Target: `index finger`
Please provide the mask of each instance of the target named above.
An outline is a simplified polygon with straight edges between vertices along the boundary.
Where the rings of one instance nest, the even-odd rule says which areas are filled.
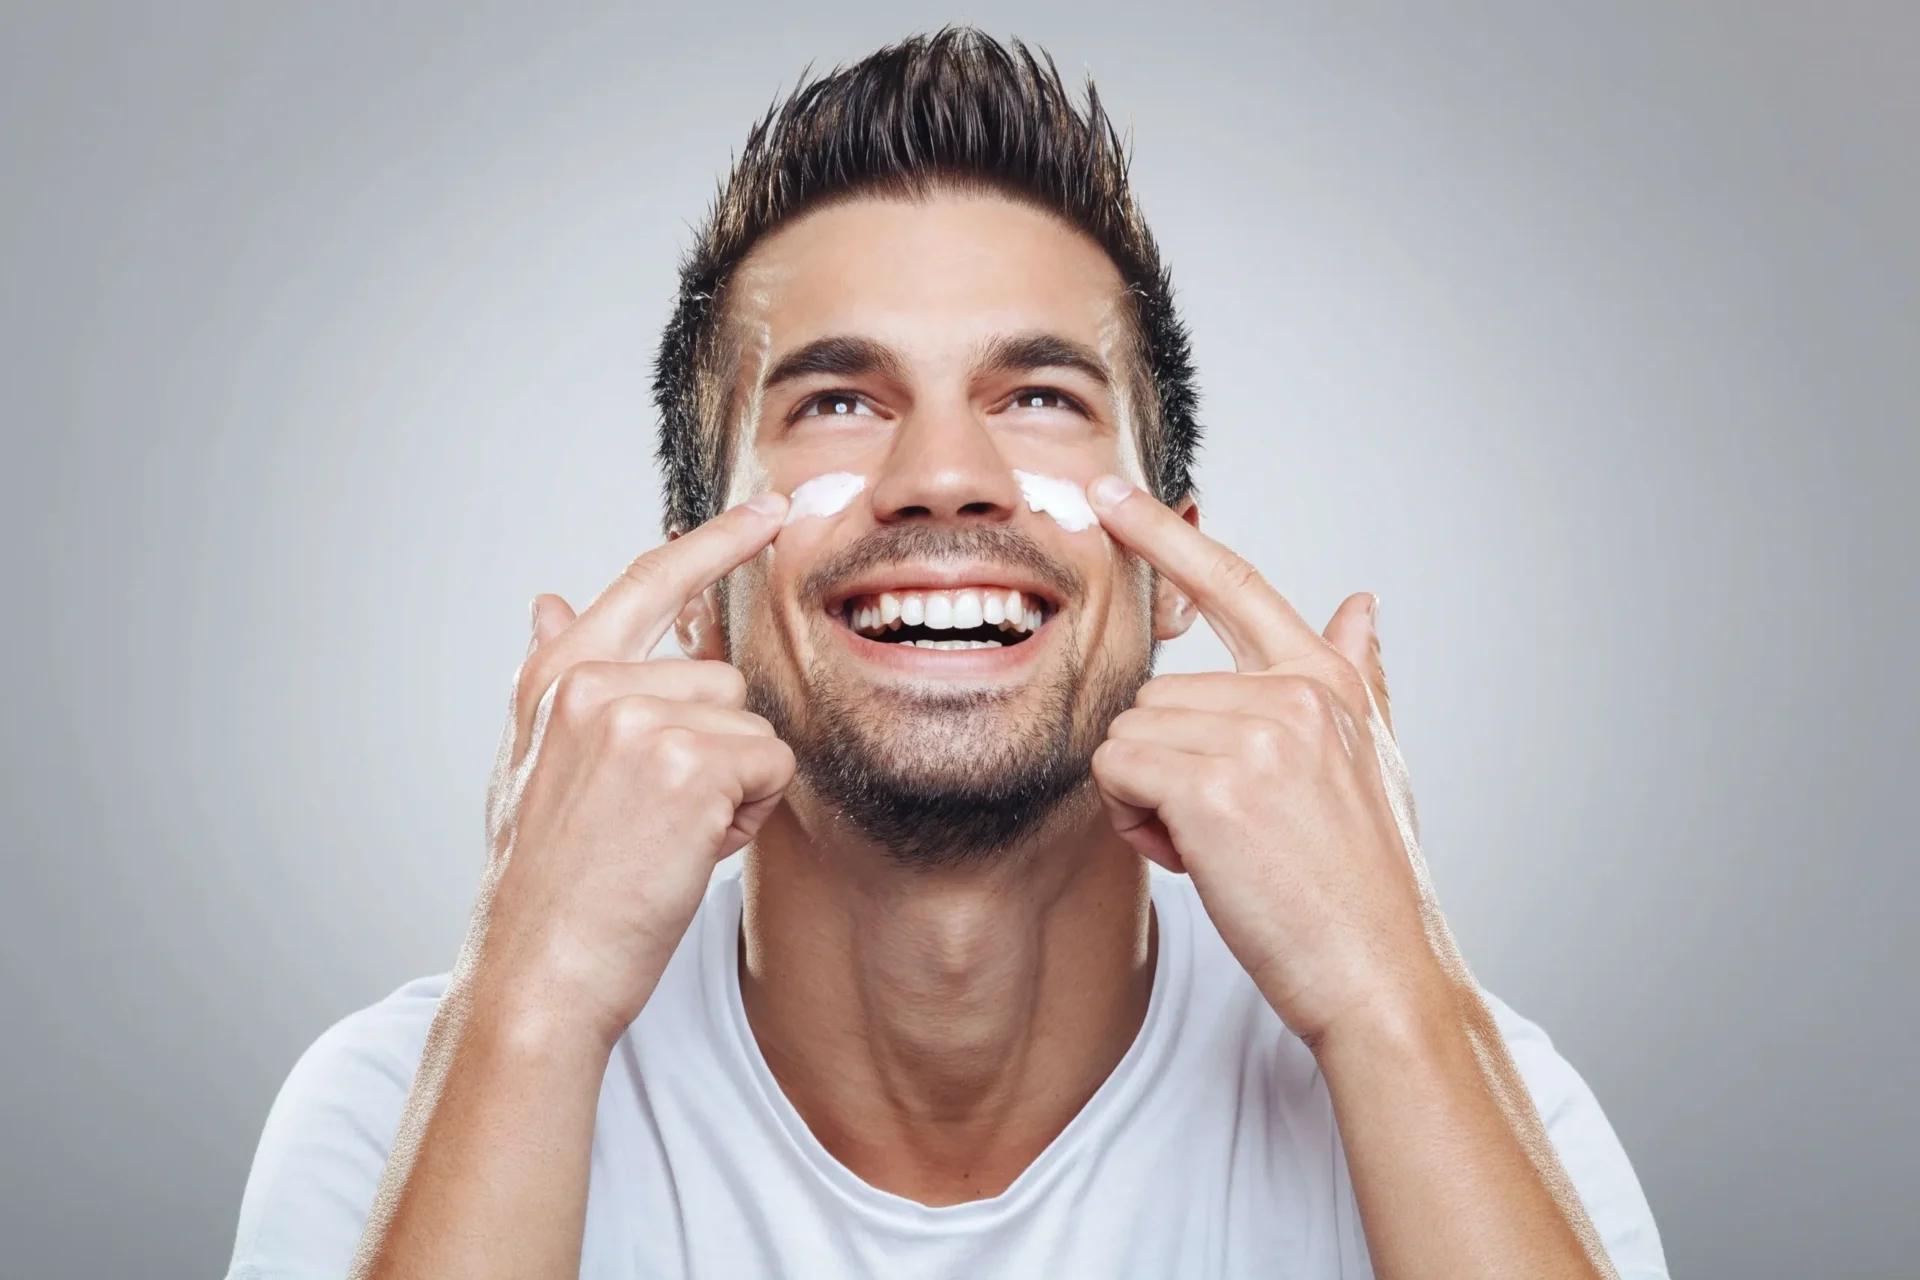
[[[1266,670],[1299,660],[1319,659],[1326,652],[1323,640],[1246,559],[1201,532],[1163,504],[1119,477],[1103,476],[1087,486],[1091,504],[1109,533],[1144,559],[1188,596],[1225,644],[1240,671]]]
[[[696,528],[638,557],[580,616],[568,632],[569,648],[580,645],[575,661],[587,658],[637,661],[645,659],[686,604],[726,574],[759,553],[777,536],[788,499],[769,491],[733,506]]]

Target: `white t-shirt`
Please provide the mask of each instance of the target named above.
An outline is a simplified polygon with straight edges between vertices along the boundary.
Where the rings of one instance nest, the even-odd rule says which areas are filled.
[[[1310,1052],[1279,1020],[1220,940],[1188,880],[1154,869],[1151,892],[1160,930],[1156,971],[1145,1023],[1116,1069],[1048,1148],[998,1197],[931,1208],[867,1185],[821,1146],[779,1088],[753,1039],[741,1001],[736,959],[742,892],[737,866],[722,866],[647,1006],[613,1051],[598,1104],[580,1275],[584,1278],[886,1277],[891,1280],[1276,1277],[1354,1280],[1372,1275],[1327,1089]],[[446,977],[417,980],[325,1032],[296,1065],[270,1113],[245,1192],[229,1280],[339,1280],[350,1266]],[[1516,1062],[1623,1280],[1667,1277],[1655,1223],[1625,1153],[1591,1092],[1536,1026],[1489,998]]]

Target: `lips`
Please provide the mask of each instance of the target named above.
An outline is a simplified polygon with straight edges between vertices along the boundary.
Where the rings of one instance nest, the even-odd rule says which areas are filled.
[[[982,584],[938,589],[897,589],[857,594],[846,598],[839,607],[840,620],[857,634],[874,641],[937,650],[995,649],[1022,643],[1043,625],[1052,607],[1042,596],[1010,586]]]

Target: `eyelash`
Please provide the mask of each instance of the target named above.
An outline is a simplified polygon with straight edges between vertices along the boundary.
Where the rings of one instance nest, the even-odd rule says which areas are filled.
[[[1023,399],[1036,395],[1056,397],[1065,409],[1088,417],[1086,408],[1076,398],[1057,388],[1046,386],[1024,387],[1014,393],[1006,403],[1010,409]]]
[[[868,409],[877,412],[871,401],[857,393],[841,390],[827,390],[810,395],[802,399],[792,410],[789,421],[796,421],[810,414],[817,406],[832,400],[845,400],[866,405]],[[823,413],[816,415],[821,417],[856,416],[852,412],[842,415]]]
[[[878,413],[871,401],[857,393],[843,390],[827,390],[807,396],[792,411],[791,420],[795,421],[811,414],[820,405],[833,400],[847,400],[862,404]],[[1006,408],[1012,408],[1023,399],[1037,395],[1057,397],[1062,407],[1086,417],[1088,411],[1076,398],[1057,388],[1045,386],[1032,386],[1019,389],[1004,402]],[[828,414],[816,415],[826,417],[844,416],[851,417],[855,414],[849,413],[844,415]]]

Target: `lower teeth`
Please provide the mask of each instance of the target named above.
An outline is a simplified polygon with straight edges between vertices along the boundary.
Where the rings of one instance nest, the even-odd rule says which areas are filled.
[[[996,641],[915,639],[901,642],[908,645],[925,649],[950,650],[965,650],[986,649],[1003,647],[1001,642]]]

